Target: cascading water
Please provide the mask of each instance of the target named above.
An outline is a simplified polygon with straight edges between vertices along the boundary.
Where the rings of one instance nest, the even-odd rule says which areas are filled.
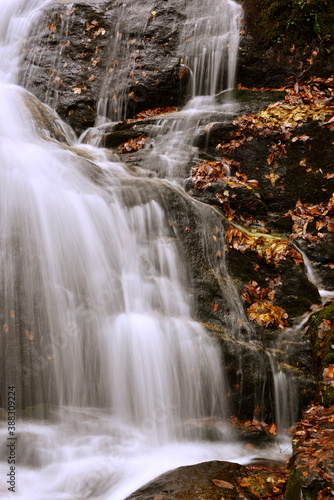
[[[195,147],[196,137],[203,127],[202,120],[207,124],[209,115],[211,121],[223,121],[228,119],[229,114],[235,110],[235,105],[230,99],[230,90],[234,89],[235,82],[237,57],[241,15],[241,6],[232,1],[224,2],[218,2],[214,0],[204,3],[198,0],[194,2],[188,2],[186,8],[186,20],[182,37],[181,52],[185,63],[190,71],[189,94],[191,98],[176,119],[163,120],[157,124],[156,128],[152,135],[154,140],[154,147],[150,154],[149,161],[151,168],[163,176],[174,179],[184,179],[187,175],[187,169],[192,159],[197,157]]]
[[[1,240],[0,293],[2,300],[1,317],[4,327],[2,337],[2,394],[7,393],[7,385],[16,386],[18,400],[22,406],[48,401],[54,404],[42,408],[52,418],[38,425],[21,421],[17,429],[20,441],[18,456],[19,477],[16,498],[53,499],[99,498],[121,500],[139,486],[163,471],[182,465],[215,458],[241,461],[248,451],[236,444],[199,442],[196,423],[206,417],[216,417],[219,422],[226,416],[224,379],[219,351],[202,327],[192,319],[187,274],[177,252],[176,241],[163,209],[159,181],[135,179],[122,164],[109,161],[106,154],[90,146],[74,145],[71,133],[64,126],[61,130],[69,145],[43,140],[36,132],[36,118],[31,108],[31,97],[14,84],[18,61],[14,57],[28,24],[37,20],[35,9],[44,3],[37,0],[26,2],[16,1],[6,8],[0,25],[2,64],[0,135],[1,163]],[[186,53],[193,71],[193,95],[218,93],[224,80],[229,87],[233,84],[234,60],[237,43],[237,4],[231,1],[219,6],[212,0],[209,5],[199,7],[193,22],[193,10],[187,12],[191,37],[202,39],[208,29],[210,42],[200,48],[193,42]],[[8,494],[6,479],[8,464],[5,460],[0,467],[2,496]],[[7,426],[1,428],[1,448],[6,449]],[[213,72],[207,80],[202,76],[208,63]],[[210,18],[203,15],[209,8],[213,10]],[[218,423],[217,428],[224,436],[224,426]],[[221,77],[223,68],[228,68],[228,74]]]

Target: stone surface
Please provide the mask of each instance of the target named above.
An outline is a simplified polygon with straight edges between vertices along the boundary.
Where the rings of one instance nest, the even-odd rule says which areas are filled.
[[[111,2],[78,2],[71,4],[53,3],[43,12],[23,47],[20,82],[43,102],[50,104],[59,114],[78,133],[94,125],[97,114],[116,120],[131,117],[142,110],[159,106],[168,106],[177,105],[183,100],[187,83],[187,68],[181,63],[178,51],[178,38],[184,17],[179,3],[171,0],[158,7],[153,1],[143,0],[138,7],[129,1],[118,4]],[[157,12],[155,17],[150,12]]]
[[[241,477],[245,474],[241,465],[215,461],[213,462],[208,462],[186,467],[182,467],[166,473],[160,476],[132,494],[125,500],[211,500],[221,500],[222,496],[227,500],[236,500],[240,498],[236,488],[238,487],[237,477]],[[227,483],[227,487],[220,487],[214,484],[213,480],[224,481]],[[257,497],[252,495],[245,497],[250,500]]]

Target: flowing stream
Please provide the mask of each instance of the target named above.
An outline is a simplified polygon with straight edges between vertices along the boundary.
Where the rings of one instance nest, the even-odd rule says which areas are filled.
[[[123,499],[135,489],[164,471],[183,465],[214,459],[244,462],[251,460],[251,452],[234,440],[223,420],[229,415],[225,399],[226,390],[220,352],[216,344],[192,317],[193,306],[189,290],[189,275],[164,211],[158,185],[174,189],[170,181],[134,179],[124,166],[92,146],[77,144],[72,132],[47,108],[43,109],[57,122],[60,132],[73,147],[62,146],[56,141],[42,139],[29,105],[32,97],[15,84],[18,70],[17,50],[31,23],[38,23],[38,9],[45,3],[41,0],[3,0],[1,4],[0,37],[0,158],[1,194],[0,201],[1,241],[0,274],[1,317],[5,326],[2,335],[2,391],[15,384],[22,405],[38,403],[45,398],[53,404],[43,409],[45,419],[37,422],[20,420],[18,424],[16,499],[28,500]],[[213,106],[215,93],[233,86],[238,42],[238,5],[231,0],[222,3],[212,0],[193,10],[188,7],[186,29],[194,40],[185,50],[185,60],[192,70],[191,91],[193,97],[183,114],[190,116],[187,128],[195,127],[197,112],[208,112]],[[170,158],[178,136],[184,136],[185,120],[179,120],[172,135],[164,135],[148,159],[149,166],[154,158]],[[0,497],[12,498],[5,480],[8,466],[6,455],[0,465]],[[205,439],[205,419],[215,420],[218,439],[211,442]],[[8,427],[2,424],[0,437],[1,449],[6,449]],[[175,163],[168,167],[167,177],[175,178]],[[217,112],[224,113],[234,104],[225,103]],[[273,449],[255,453],[273,456]],[[24,359],[25,371],[19,369],[19,359]],[[176,149],[186,149],[183,138]],[[15,340],[17,330],[25,341]],[[46,381],[40,374],[46,371],[50,374]]]

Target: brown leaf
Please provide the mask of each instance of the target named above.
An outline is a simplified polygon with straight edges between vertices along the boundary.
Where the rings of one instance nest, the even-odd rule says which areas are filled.
[[[222,480],[215,479],[212,479],[212,482],[217,486],[221,488],[232,489],[236,488],[230,483]]]
[[[275,423],[272,423],[268,430],[269,433],[276,436],[277,434],[277,429]]]

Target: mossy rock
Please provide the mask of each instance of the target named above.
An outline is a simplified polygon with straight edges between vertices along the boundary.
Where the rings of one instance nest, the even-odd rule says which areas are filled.
[[[334,303],[329,303],[321,310],[311,315],[309,322],[308,334],[312,343],[314,368],[317,379],[317,393],[323,405],[328,407],[334,404],[334,387],[323,380],[324,374],[324,370],[334,363]]]
[[[333,41],[334,7],[333,2],[320,0],[243,0],[243,4],[246,12],[246,17],[248,21],[252,32],[257,39],[267,45],[274,43],[290,46],[294,44],[298,47],[304,47],[309,44],[314,40],[323,40],[325,45],[331,38]],[[325,52],[326,44],[323,50]]]

